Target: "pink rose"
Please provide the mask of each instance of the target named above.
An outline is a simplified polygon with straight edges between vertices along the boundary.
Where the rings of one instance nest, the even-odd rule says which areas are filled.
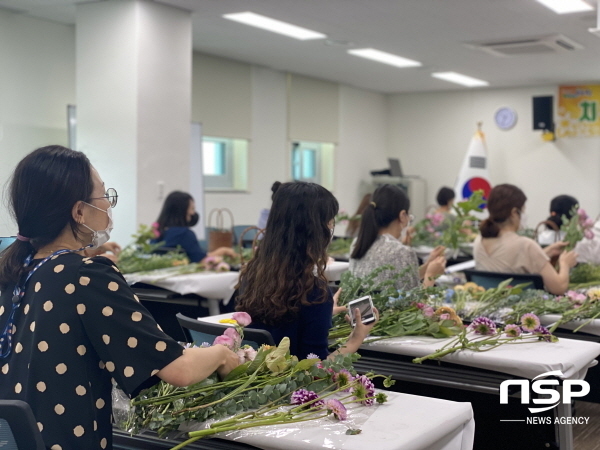
[[[585,228],[589,228],[593,227],[594,223],[594,220],[590,218],[587,218],[584,223],[583,226]]]
[[[248,361],[254,361],[255,358],[257,354],[257,352],[254,348],[250,347],[248,347],[244,349],[245,355],[245,360]]]
[[[586,212],[583,208],[579,208],[577,212],[580,218],[580,220],[584,220],[588,218],[588,216]]]
[[[240,347],[242,340],[239,334],[235,328],[227,328],[224,333],[224,337],[225,336],[229,337],[232,341],[236,349]]]
[[[423,309],[425,306],[425,304],[420,302],[416,303],[415,306],[419,309]]]
[[[233,350],[234,346],[234,342],[232,338],[228,336],[225,335],[221,335],[216,337],[213,343],[213,345],[223,345],[229,348],[229,349]]]
[[[439,317],[441,321],[445,320],[449,320],[450,318],[450,314],[446,313],[444,313],[439,316]]]
[[[233,319],[237,321],[240,326],[245,327],[251,324],[252,320],[250,315],[248,313],[244,312],[235,312],[232,317]]]
[[[590,229],[586,229],[584,232],[584,237],[590,240],[594,238],[594,233]]]
[[[423,309],[423,314],[424,316],[429,318],[434,316],[435,312],[433,308],[430,306],[428,306]]]

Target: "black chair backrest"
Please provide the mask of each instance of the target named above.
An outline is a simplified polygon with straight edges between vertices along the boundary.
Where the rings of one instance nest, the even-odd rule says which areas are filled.
[[[544,284],[541,275],[537,274],[516,274],[482,271],[471,269],[467,269],[463,271],[467,280],[475,283],[487,289],[497,287],[502,282],[508,279],[513,279],[512,284],[515,285],[525,283],[530,283],[529,285],[524,287],[524,289],[535,289],[544,290]]]
[[[215,337],[222,335],[229,326],[221,324],[207,322],[188,317],[178,312],[176,316],[186,335],[189,342],[194,342],[199,345],[203,343],[196,337],[200,335],[204,339],[212,338],[209,343],[213,341]],[[268,331],[260,329],[250,328],[244,328],[244,339],[243,344],[247,344],[256,348],[264,344],[273,346],[276,345],[272,336]]]
[[[23,450],[44,450],[45,446],[35,418],[31,409],[27,403],[20,400],[0,400],[0,448]]]

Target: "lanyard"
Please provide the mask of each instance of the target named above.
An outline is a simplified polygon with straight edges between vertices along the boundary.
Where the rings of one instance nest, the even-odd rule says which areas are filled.
[[[3,329],[2,334],[0,337],[0,359],[5,359],[10,355],[12,348],[12,337],[14,326],[14,320],[16,311],[18,310],[25,295],[25,288],[27,283],[31,277],[41,266],[54,257],[62,254],[81,251],[88,247],[88,246],[76,250],[64,249],[56,251],[38,263],[32,270],[28,272],[23,282],[17,283],[13,291],[12,302],[12,308],[7,322]],[[25,259],[23,266],[25,268],[29,267],[33,258],[33,253]]]

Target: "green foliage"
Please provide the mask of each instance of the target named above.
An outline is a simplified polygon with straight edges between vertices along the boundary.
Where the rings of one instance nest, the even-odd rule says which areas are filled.
[[[448,225],[443,231],[441,239],[441,244],[447,247],[455,250],[459,249],[460,245],[466,242],[470,242],[471,237],[477,234],[477,230],[473,224],[478,220],[472,213],[473,211],[482,212],[481,205],[485,204],[482,190],[477,190],[467,199],[452,206],[455,213],[455,220],[449,221]]]
[[[339,257],[345,257],[349,255],[352,242],[353,238],[339,238],[333,240],[329,245],[327,252],[330,256],[334,257],[338,256]]]
[[[571,270],[570,277],[570,282],[575,285],[579,284],[583,284],[594,283],[600,284],[600,266],[586,263],[580,263],[575,267]]]

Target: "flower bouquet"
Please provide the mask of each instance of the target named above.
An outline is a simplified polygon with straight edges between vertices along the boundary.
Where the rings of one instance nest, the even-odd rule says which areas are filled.
[[[301,360],[289,353],[289,338],[284,338],[277,347],[263,345],[257,351],[243,344],[243,326],[248,325],[252,319],[245,313],[235,313],[232,320],[234,328],[228,328],[223,335],[217,337],[212,345],[226,345],[238,354],[241,364],[220,381],[215,373],[205,380],[192,386],[180,388],[162,382],[144,391],[131,402],[132,407],[126,427],[131,433],[137,433],[145,429],[155,430],[162,438],[187,423],[211,421],[206,428],[188,433],[189,439],[173,448],[179,449],[201,438],[223,432],[268,425],[288,424],[323,418],[329,416],[336,420],[345,420],[348,414],[345,405],[353,402],[367,406],[387,401],[384,393],[376,393],[371,380],[380,376],[372,374],[358,376],[353,368],[353,362],[359,358],[358,354],[339,355],[333,360],[322,361],[312,354]],[[384,385],[388,388],[394,382],[385,376]],[[201,346],[211,345],[205,342]]]
[[[594,235],[592,229],[594,223],[593,219],[589,218],[585,210],[576,205],[571,212],[572,216],[570,219],[565,215],[562,216],[562,225],[560,229],[564,234],[563,241],[569,243],[565,249],[567,251],[574,249],[577,243],[585,237],[587,239],[593,239]]]

